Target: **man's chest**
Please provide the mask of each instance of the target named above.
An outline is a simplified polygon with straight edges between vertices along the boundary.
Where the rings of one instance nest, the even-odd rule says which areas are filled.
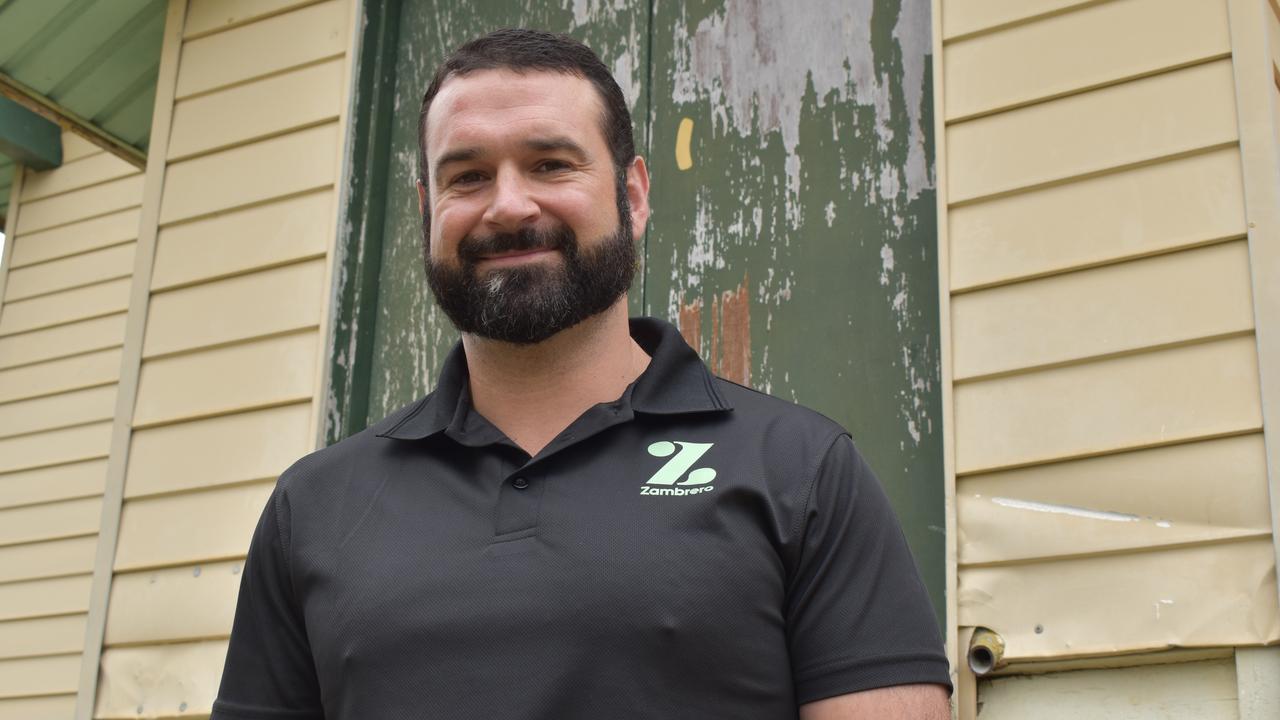
[[[756,686],[785,663],[785,572],[779,551],[776,510],[748,450],[716,452],[718,443],[704,438],[636,438],[631,455],[615,446],[606,453],[578,447],[540,463],[524,464],[500,453],[477,453],[449,462],[407,461],[396,474],[373,482],[364,507],[348,507],[349,525],[313,538],[294,538],[301,564],[296,571],[310,639],[321,674],[353,680],[371,673],[399,673],[406,666],[447,670],[447,675],[481,683],[487,668],[515,661],[555,678],[598,671],[601,661],[671,669],[672,676],[714,667]]]

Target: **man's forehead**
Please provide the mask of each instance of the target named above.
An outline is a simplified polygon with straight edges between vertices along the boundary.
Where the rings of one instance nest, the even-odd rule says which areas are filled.
[[[550,120],[560,121],[585,120],[598,129],[603,112],[603,105],[593,85],[585,78],[574,73],[549,70],[517,71],[503,68],[473,71],[462,75],[454,75],[445,80],[432,102],[427,116],[426,133],[431,145],[438,144],[444,137],[440,134],[452,129],[451,119],[470,114],[496,113],[503,119],[544,115]],[[440,148],[431,147],[433,155]]]

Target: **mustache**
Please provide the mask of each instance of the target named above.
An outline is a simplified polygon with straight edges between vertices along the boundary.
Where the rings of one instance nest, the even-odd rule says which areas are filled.
[[[457,252],[463,262],[469,264],[477,263],[485,256],[502,253],[541,250],[558,250],[568,252],[574,250],[575,240],[573,231],[566,226],[562,226],[540,230],[528,226],[514,233],[503,233],[484,236],[467,235],[460,241]]]

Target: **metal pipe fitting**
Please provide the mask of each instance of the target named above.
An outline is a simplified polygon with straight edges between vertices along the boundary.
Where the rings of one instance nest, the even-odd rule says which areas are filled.
[[[974,630],[968,651],[968,664],[973,673],[977,676],[983,676],[1000,667],[1004,664],[1005,641],[997,632],[984,627],[979,627]]]

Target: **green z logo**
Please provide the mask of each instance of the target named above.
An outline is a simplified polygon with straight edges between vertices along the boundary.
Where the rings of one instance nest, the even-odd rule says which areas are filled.
[[[703,443],[659,441],[652,444],[647,448],[648,453],[656,457],[672,457],[647,481],[648,485],[672,486],[677,484],[684,486],[709,484],[716,476],[716,470],[708,467],[691,469],[696,462],[709,450],[713,447],[714,443]],[[676,482],[687,473],[689,477],[682,482]]]

